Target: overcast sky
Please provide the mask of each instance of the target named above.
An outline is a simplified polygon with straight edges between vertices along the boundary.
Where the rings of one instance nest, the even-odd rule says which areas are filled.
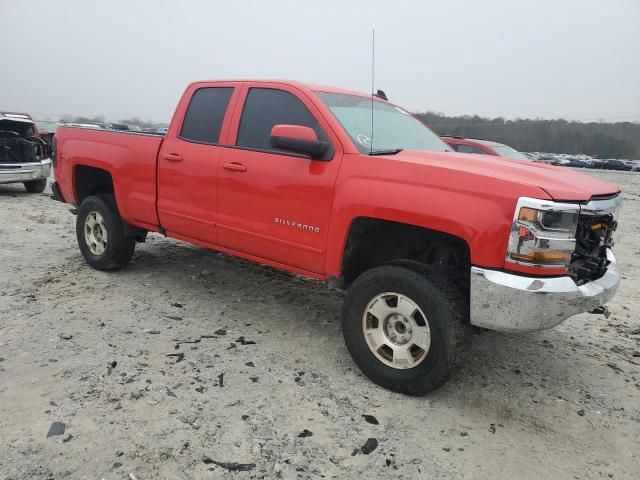
[[[167,122],[184,87],[191,80],[217,78],[286,78],[370,91],[371,28],[376,28],[376,88],[385,89],[390,99],[412,111],[437,111],[449,114],[479,114],[488,116],[627,120],[640,122],[640,0],[527,0],[409,1],[397,0],[233,1],[17,0],[0,0],[0,108],[31,112],[38,117],[56,118],[65,113],[90,116],[102,114],[112,121],[132,116]]]

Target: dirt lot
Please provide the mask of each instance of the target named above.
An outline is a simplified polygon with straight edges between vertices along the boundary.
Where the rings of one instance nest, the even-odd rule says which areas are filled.
[[[75,243],[74,217],[65,206],[43,195],[28,195],[19,187],[0,185],[0,479],[309,478],[637,478],[640,467],[640,201],[640,174],[600,173],[623,187],[625,198],[616,252],[624,273],[620,294],[610,303],[611,317],[583,314],[550,331],[522,336],[488,333],[475,336],[472,358],[462,373],[442,389],[424,398],[410,398],[380,389],[363,377],[353,364],[342,341],[339,323],[341,294],[310,281],[153,235],[139,248],[129,269],[116,273],[101,273],[86,266]],[[65,433],[46,437],[53,422],[64,422]],[[367,455],[361,449],[371,437],[378,447]]]

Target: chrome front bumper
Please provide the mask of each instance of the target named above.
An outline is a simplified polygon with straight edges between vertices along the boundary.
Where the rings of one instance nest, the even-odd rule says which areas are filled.
[[[471,290],[470,307],[471,323],[476,326],[504,332],[532,332],[552,328],[571,316],[591,311],[609,301],[616,293],[621,277],[615,258],[610,250],[607,250],[607,257],[610,263],[605,274],[601,278],[578,286],[570,276],[546,278],[534,278],[475,267],[471,268]]]
[[[0,184],[9,183],[34,181],[48,178],[51,172],[51,158],[36,162],[24,163],[0,163]]]

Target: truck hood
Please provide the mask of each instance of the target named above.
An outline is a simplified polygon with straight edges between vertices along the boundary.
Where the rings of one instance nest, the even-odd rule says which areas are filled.
[[[33,130],[34,123],[32,120],[20,118],[5,117],[5,116],[0,114],[0,131],[9,131],[18,133],[23,135],[29,130]]]
[[[594,196],[601,196],[616,193],[620,191],[619,187],[611,183],[576,171],[566,167],[561,167],[532,162],[523,160],[509,159],[503,157],[474,154],[463,154],[455,152],[434,152],[411,150],[404,150],[399,153],[388,157],[391,160],[413,163],[427,164],[443,168],[496,178],[506,181],[538,187],[545,191],[555,201],[588,201]]]

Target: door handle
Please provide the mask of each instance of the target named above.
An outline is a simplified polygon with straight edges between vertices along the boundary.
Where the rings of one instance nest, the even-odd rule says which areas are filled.
[[[223,165],[223,168],[230,171],[239,172],[244,172],[248,171],[246,166],[239,163],[233,162],[231,163],[227,163]]]
[[[163,155],[163,159],[173,162],[181,162],[183,159],[184,158],[180,155],[173,153],[169,153],[171,154],[167,154]]]

